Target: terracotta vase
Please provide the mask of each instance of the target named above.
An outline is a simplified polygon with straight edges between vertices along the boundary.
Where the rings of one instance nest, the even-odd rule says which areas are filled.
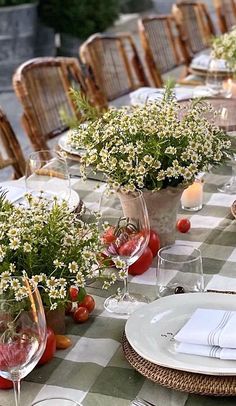
[[[177,213],[180,203],[180,199],[184,189],[181,187],[170,187],[156,191],[143,190],[143,194],[146,204],[149,216],[150,228],[156,231],[160,238],[161,243],[161,247],[173,244],[175,241],[176,221],[177,217]],[[128,217],[132,217],[132,213],[135,218],[132,206],[128,203],[126,194],[126,205],[122,199],[122,193],[118,193],[120,198],[124,213]]]
[[[57,309],[53,310],[49,310],[45,309],[45,313],[47,325],[49,327],[51,327],[55,334],[64,334],[65,332],[65,309],[62,307],[58,307]]]

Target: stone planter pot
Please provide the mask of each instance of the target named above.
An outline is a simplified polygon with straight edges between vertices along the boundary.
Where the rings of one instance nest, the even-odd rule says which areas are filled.
[[[84,41],[72,36],[67,34],[61,33],[60,36],[60,46],[58,49],[58,55],[72,57],[79,57],[79,48]]]
[[[52,328],[55,334],[65,334],[65,309],[61,307],[58,308],[54,310],[49,310],[45,309],[45,314],[46,318],[47,326]]]
[[[12,76],[16,68],[23,62],[33,57],[34,57],[34,51],[37,16],[37,4],[21,4],[23,5],[4,7],[0,7],[0,90],[12,90]]]
[[[184,189],[181,187],[169,187],[159,191],[153,192],[147,190],[143,192],[149,215],[150,227],[157,232],[160,238],[161,243],[161,247],[173,244],[175,240],[177,214],[180,203],[180,199]]]
[[[180,199],[184,189],[181,187],[168,187],[168,188],[153,192],[148,190],[143,191],[144,200],[145,200],[149,216],[150,225],[151,229],[155,230],[158,234],[160,238],[161,243],[161,247],[173,244],[175,241],[175,235],[176,227],[177,213],[180,203]],[[125,216],[129,217],[136,216],[130,203],[127,204],[127,199],[124,204],[122,200],[123,193],[119,193],[119,195]]]

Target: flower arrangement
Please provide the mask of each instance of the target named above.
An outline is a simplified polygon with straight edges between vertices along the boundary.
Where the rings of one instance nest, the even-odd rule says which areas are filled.
[[[213,39],[212,47],[212,51],[213,57],[226,60],[230,68],[235,72],[236,70],[236,27],[234,27],[231,31]]]
[[[85,176],[87,166],[92,166],[95,171],[100,171],[104,173],[110,186],[115,190],[122,189],[125,193],[136,189],[159,190],[172,186],[185,185],[191,183],[200,171],[207,171],[213,165],[220,164],[226,157],[230,149],[231,144],[227,135],[211,121],[206,117],[214,109],[207,103],[198,99],[187,105],[182,105],[175,100],[172,88],[167,88],[163,100],[155,102],[148,102],[142,106],[126,106],[119,109],[112,108],[101,114],[95,119],[88,121],[87,126],[79,124],[76,129],[71,133],[70,142],[74,148],[81,148],[81,144],[87,151],[81,160],[81,170]]]
[[[87,224],[75,214],[70,212],[66,202],[50,202],[42,196],[39,199],[26,194],[27,206],[23,205],[15,206],[6,200],[2,191],[0,199],[0,291],[10,288],[14,294],[15,301],[19,301],[24,298],[24,290],[16,278],[25,274],[38,285],[45,307],[54,310],[59,305],[65,305],[68,300],[68,291],[70,286],[85,287],[86,279],[93,278],[105,267],[98,253],[102,252],[102,243],[99,235],[98,218]],[[9,276],[16,277],[11,283]],[[114,275],[110,283],[115,281]],[[105,287],[109,286],[108,282],[105,282]]]

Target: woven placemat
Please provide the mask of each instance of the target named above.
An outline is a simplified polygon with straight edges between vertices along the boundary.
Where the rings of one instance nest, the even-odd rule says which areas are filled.
[[[236,376],[216,376],[192,373],[168,368],[157,365],[150,362],[138,355],[129,343],[124,333],[122,340],[122,345],[125,356],[128,361],[137,371],[150,380],[168,388],[190,393],[203,395],[216,396],[236,396]]]

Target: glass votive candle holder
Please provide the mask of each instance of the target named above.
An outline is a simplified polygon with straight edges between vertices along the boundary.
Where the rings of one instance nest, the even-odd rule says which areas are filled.
[[[197,211],[202,209],[203,197],[203,183],[200,179],[196,179],[192,185],[191,185],[186,189],[184,191],[181,197],[181,205],[182,209],[192,211]]]

